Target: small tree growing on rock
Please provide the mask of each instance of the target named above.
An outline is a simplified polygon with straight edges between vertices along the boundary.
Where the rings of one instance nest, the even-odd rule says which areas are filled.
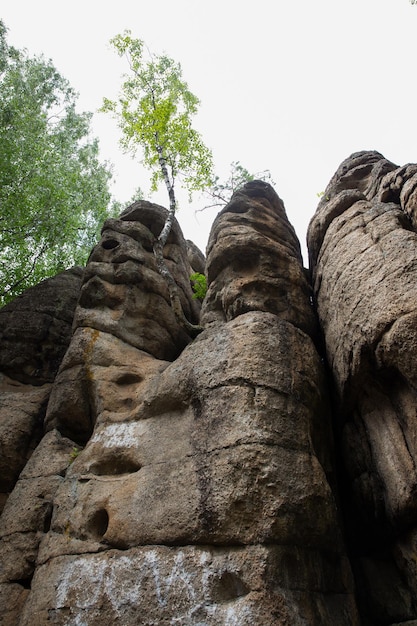
[[[124,78],[120,95],[116,101],[105,98],[101,110],[112,113],[118,121],[122,132],[121,146],[135,155],[141,150],[143,164],[152,171],[151,188],[155,192],[161,180],[165,185],[169,199],[169,213],[161,232],[154,242],[153,248],[158,270],[167,282],[172,307],[179,322],[189,333],[194,334],[200,330],[186,319],[181,306],[176,284],[164,260],[163,249],[170,233],[177,205],[174,187],[177,180],[188,190],[189,194],[206,189],[212,179],[212,152],[205,146],[200,135],[192,126],[192,118],[197,112],[199,100],[188,88],[187,83],[183,80],[181,66],[168,56],[151,54],[142,40],[133,38],[129,30],[112,38],[111,43],[119,55],[126,57],[131,71]]]
[[[257,180],[261,180],[274,185],[270,171],[266,170],[252,174],[238,161],[233,161],[230,166],[230,172],[228,178],[222,181],[219,176],[215,176],[208,187],[204,191],[204,195],[209,198],[209,204],[205,205],[200,211],[210,208],[224,206],[230,201],[234,192],[250,181]]]

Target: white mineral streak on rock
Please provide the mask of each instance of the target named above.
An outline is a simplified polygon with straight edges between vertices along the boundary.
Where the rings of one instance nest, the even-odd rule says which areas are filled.
[[[88,622],[87,622],[79,615],[76,616],[76,617],[67,623],[67,626],[88,626]]]
[[[195,585],[197,576],[192,572],[187,572],[184,566],[184,556],[181,551],[175,555],[173,566],[168,574],[161,574],[161,569],[165,564],[153,549],[146,553],[144,561],[140,563],[140,567],[136,573],[136,586],[120,587],[121,573],[126,570],[138,567],[138,563],[134,559],[127,556],[120,557],[113,561],[102,561],[96,562],[90,558],[80,558],[68,565],[58,585],[57,592],[57,608],[68,606],[75,591],[77,600],[76,607],[83,609],[94,606],[102,592],[106,595],[113,609],[117,611],[125,604],[136,605],[141,594],[142,580],[152,578],[154,582],[155,596],[160,606],[166,606],[172,588],[180,583],[190,600],[194,600],[196,596]]]
[[[227,607],[225,618],[225,625],[230,626],[240,626],[243,624],[251,624],[251,619],[252,613],[248,605],[242,605],[237,607],[233,606]]]
[[[174,562],[174,566],[170,574],[165,579],[165,594],[167,598],[172,587],[180,583],[188,596],[190,601],[195,601],[196,595],[195,588],[196,574],[191,572],[187,572],[184,566],[184,555],[181,551],[176,554]]]
[[[140,423],[132,422],[126,423],[110,424],[95,432],[90,441],[92,443],[100,443],[105,447],[111,448],[114,447],[134,447],[137,443],[141,428]]]
[[[62,608],[70,605],[74,603],[74,589],[76,589],[76,608],[85,609],[95,605],[100,595],[107,564],[104,562],[96,562],[90,558],[86,557],[82,557],[68,564],[57,586],[56,601],[57,608]],[[89,585],[84,585],[80,584],[82,580],[88,580]]]
[[[152,569],[154,579],[156,595],[158,602],[160,606],[164,606],[166,601],[162,593],[161,584],[160,574],[158,564],[158,556],[155,550],[150,550],[145,556],[146,561],[147,561]]]
[[[126,556],[103,560],[92,557],[82,557],[66,565],[58,583],[56,595],[56,608],[70,607],[74,611],[83,611],[99,606],[107,601],[115,612],[121,617],[126,606],[139,606],[144,603],[149,603],[152,596],[160,607],[173,613],[169,624],[176,625],[209,626],[213,619],[228,626],[238,626],[251,623],[251,609],[237,598],[232,605],[225,606],[213,602],[211,595],[209,582],[213,575],[213,564],[209,553],[202,553],[200,557],[201,569],[187,568],[187,559],[182,550],[177,550],[169,566],[166,558],[153,549],[146,551],[142,558]],[[88,622],[79,614],[72,616],[69,626],[85,626]],[[129,584],[120,584],[126,572],[130,572]],[[183,606],[175,615],[176,598]],[[224,572],[224,567],[214,567],[219,576]],[[184,603],[187,608],[184,612]]]
[[[140,598],[142,591],[142,579],[147,576],[147,570],[141,566],[136,573],[135,584],[130,583],[129,585],[124,584],[120,585],[120,580],[124,580],[122,575],[125,570],[138,568],[138,564],[133,559],[128,556],[119,557],[116,561],[106,562],[105,576],[103,582],[103,591],[110,602],[113,609],[118,613],[123,606],[137,604]]]

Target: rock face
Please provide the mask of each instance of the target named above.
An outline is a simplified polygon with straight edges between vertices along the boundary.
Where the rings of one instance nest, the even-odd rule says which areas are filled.
[[[417,623],[416,543],[417,539],[417,367],[417,165],[398,167],[376,152],[361,152],[353,155],[340,166],[330,183],[309,228],[308,238],[315,296],[328,359],[335,385],[335,420],[339,450],[344,512],[363,625]]]
[[[10,303],[0,309],[0,371],[7,376],[21,383],[39,386],[53,381],[69,343],[75,307],[78,299],[83,270],[78,267],[64,272],[29,289]]]
[[[231,201],[219,215],[213,225],[207,251],[208,255],[206,268],[209,287],[202,315],[202,323],[207,325],[214,321],[227,322],[241,314],[254,310],[270,312],[312,336],[315,330],[315,319],[310,301],[311,292],[303,271],[299,242],[291,225],[288,221],[283,204],[270,185],[258,180],[235,193]]]
[[[43,421],[52,383],[71,339],[71,327],[80,286],[82,272],[81,268],[75,268],[45,281],[30,289],[0,310],[0,467],[0,511],[13,488],[20,473],[43,434]]]
[[[65,463],[59,465],[59,458],[49,458],[51,452],[56,457],[62,456],[65,443],[59,436],[57,442],[50,442],[49,448],[43,458],[42,478],[31,470],[45,447],[43,427],[46,408],[53,381],[71,338],[71,326],[80,286],[82,272],[81,268],[75,268],[45,281],[30,289],[0,310],[0,510],[5,509],[0,519],[0,624],[17,624],[22,606],[28,593],[27,582],[33,574],[38,546],[51,517],[53,494],[56,488],[59,474],[65,472],[70,447],[64,453]]]
[[[0,478],[3,510],[0,520],[0,623],[7,626],[70,625],[301,626],[415,626],[417,617],[417,165],[398,167],[376,152],[360,152],[343,162],[330,182],[308,229],[312,286],[302,265],[299,244],[279,197],[268,184],[255,180],[239,190],[213,223],[206,260],[191,242],[186,242],[176,221],[164,250],[187,320],[204,328],[193,340],[172,313],[168,290],[156,267],[151,246],[167,215],[164,208],[145,202],[134,203],[118,219],[108,220],[84,270],[69,271],[37,286],[0,311]],[[202,306],[193,298],[189,275],[205,270],[209,289]]]
[[[318,348],[318,332],[298,243],[282,203],[270,186],[256,181],[246,185],[217,217],[209,243],[207,265],[209,289],[200,316],[205,329],[193,342],[173,317],[165,284],[156,271],[151,247],[166,215],[163,208],[143,202],[134,204],[117,220],[108,221],[87,265],[75,314],[72,338],[54,381],[46,411],[42,439],[25,466],[5,506],[1,520],[0,608],[4,625],[81,624],[249,626],[355,626],[358,622],[352,575],[341,531],[326,377]],[[185,314],[192,323],[198,322],[199,308],[191,293],[189,276],[202,260],[175,225],[164,254],[179,287]]]

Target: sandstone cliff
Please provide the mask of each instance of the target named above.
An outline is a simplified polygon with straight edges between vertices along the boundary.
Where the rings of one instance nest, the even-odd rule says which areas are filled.
[[[84,272],[72,271],[43,283],[0,311],[2,354],[0,434],[4,508],[0,521],[0,624],[24,626],[35,624],[241,626],[320,626],[393,625],[417,620],[415,553],[416,502],[415,449],[417,440],[414,353],[417,251],[414,223],[417,199],[416,166],[398,168],[376,153],[360,153],[347,160],[332,179],[308,230],[314,293],[303,270],[299,244],[280,199],[268,184],[258,181],[246,184],[215,219],[207,250],[208,291],[201,310],[190,289],[189,275],[203,269],[203,260],[176,223],[163,253],[180,289],[183,310],[190,321],[205,328],[195,340],[188,336],[173,316],[166,287],[156,269],[151,245],[166,216],[165,208],[145,202],[135,203],[116,220],[108,220]]]
[[[417,378],[417,241],[416,220],[417,198],[417,165],[398,167],[376,152],[362,152],[353,155],[342,163],[330,183],[310,224],[308,238],[315,296],[319,318],[325,340],[327,357],[334,381],[335,429],[337,433],[344,511],[363,624],[417,623],[417,605],[416,549],[417,509]]]

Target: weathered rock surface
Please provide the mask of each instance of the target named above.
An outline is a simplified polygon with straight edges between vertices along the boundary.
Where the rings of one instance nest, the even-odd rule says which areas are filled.
[[[172,624],[219,626],[271,625],[354,626],[358,623],[350,565],[346,556],[337,506],[333,453],[325,374],[315,346],[316,326],[297,242],[281,201],[267,184],[256,182],[246,185],[216,219],[209,245],[208,270],[209,291],[201,316],[206,328],[193,342],[173,317],[166,288],[155,270],[151,246],[166,214],[162,208],[142,202],[134,204],[118,219],[105,223],[101,242],[90,255],[74,320],[74,334],[54,382],[46,414],[44,436],[17,483],[3,513],[0,592],[5,599],[3,615],[12,624]],[[192,295],[188,278],[192,271],[180,229],[176,224],[164,253],[182,293],[183,308],[190,321],[198,321],[198,306]]]
[[[143,201],[134,204],[123,212],[119,220],[107,220],[103,226],[101,242],[92,250],[85,272],[80,297],[74,319],[74,327],[87,327],[109,333],[130,345],[148,352],[157,358],[170,360],[176,357],[191,339],[178,323],[171,307],[167,285],[157,270],[152,248],[154,239],[161,231],[167,215],[167,210]],[[192,272],[187,255],[187,247],[178,223],[175,221],[164,250],[166,261],[179,289],[182,307],[186,316],[192,323],[198,320],[199,304],[193,299],[189,277]]]
[[[202,313],[202,323],[207,325],[216,321],[229,321],[245,312],[257,310],[270,312],[312,335],[315,329],[315,319],[310,302],[310,289],[304,274],[299,242],[285,212],[284,204],[269,184],[261,181],[254,181],[235,193],[231,201],[220,213],[213,225],[207,249],[207,275],[209,286]]]
[[[346,520],[360,600],[363,623],[375,625],[408,622],[417,619],[416,535],[417,525],[417,424],[416,419],[417,397],[417,246],[416,213],[417,165],[398,167],[376,152],[361,152],[353,155],[340,166],[325,192],[316,214],[311,221],[308,237],[315,296],[329,363],[335,382],[335,398]]]
[[[317,320],[297,241],[282,202],[269,185],[256,180],[240,190],[215,220],[209,242],[207,264],[208,292],[202,308],[192,296],[189,274],[204,271],[204,258],[175,224],[163,254],[179,288],[184,314],[193,323],[201,322],[205,329],[194,341],[178,323],[171,309],[167,288],[157,271],[151,248],[167,214],[164,208],[145,202],[135,203],[116,220],[107,221],[81,280],[81,270],[69,271],[36,287],[0,311],[0,478],[2,513],[0,520],[0,623],[9,626],[40,624],[173,624],[217,626],[245,625],[388,626],[417,624],[417,368],[417,165],[398,167],[376,152],[361,152],[345,160],[332,178],[309,228],[308,240]],[[318,321],[323,335],[330,377],[324,368]],[[330,420],[329,391],[332,395],[336,449]]]
[[[331,535],[337,540],[338,530],[334,517],[334,502],[322,467],[311,449],[311,406],[321,406],[321,379],[309,373],[321,370],[319,359],[308,337],[290,325],[267,313],[248,313],[218,330],[204,332],[171,366],[157,361],[153,367],[145,366],[149,382],[130,382],[128,414],[122,410],[126,385],[115,406],[111,406],[111,393],[103,392],[94,433],[83,452],[73,464],[57,499],[57,509],[52,528],[61,533],[70,518],[74,537],[98,538],[95,520],[98,511],[106,511],[108,522],[103,537],[109,544],[118,547],[166,543],[224,543],[235,544],[271,541],[321,546]],[[303,356],[296,357],[300,342],[303,346]],[[75,501],[71,495],[75,488],[78,493]],[[109,491],[109,480],[117,489]],[[270,369],[264,372],[265,359]],[[107,377],[105,390],[111,386]]]
[[[30,289],[0,310],[0,512],[3,507],[8,495],[13,488],[20,473],[43,434],[43,422],[52,383],[70,341],[72,321],[81,283],[82,268],[73,268],[41,283]]]
[[[93,625],[111,623],[168,625],[177,623],[186,625],[209,624],[235,626],[254,624],[261,625],[288,624],[346,624],[346,599],[344,593],[347,584],[332,563],[322,559],[312,549],[307,556],[292,547],[255,546],[218,548],[202,546],[169,547],[165,546],[148,546],[123,552],[111,550],[100,554],[87,554],[80,556],[61,556],[39,567],[34,577],[34,589],[27,602],[20,623],[28,626],[34,623],[75,624],[80,622]],[[324,588],[332,591],[334,608],[319,591]]]
[[[20,382],[37,386],[53,381],[69,343],[75,307],[78,299],[83,269],[76,267],[44,281],[28,290],[8,304],[0,309],[0,372],[11,378]]]

